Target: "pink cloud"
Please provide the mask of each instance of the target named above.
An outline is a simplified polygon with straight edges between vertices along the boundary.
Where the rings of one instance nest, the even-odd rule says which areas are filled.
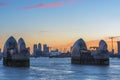
[[[68,2],[59,2],[47,4],[41,4],[33,6],[28,6],[21,8],[23,9],[27,9],[40,8],[53,8],[62,6],[67,5],[74,4],[76,2],[70,1]]]
[[[9,3],[2,2],[0,2],[0,6],[5,6]]]

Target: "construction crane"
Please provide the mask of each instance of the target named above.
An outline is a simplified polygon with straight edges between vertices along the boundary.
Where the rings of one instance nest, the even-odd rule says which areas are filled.
[[[110,40],[111,38],[111,49],[114,54],[113,43],[113,39],[116,38],[120,37],[120,36],[116,36],[112,37],[109,37]]]

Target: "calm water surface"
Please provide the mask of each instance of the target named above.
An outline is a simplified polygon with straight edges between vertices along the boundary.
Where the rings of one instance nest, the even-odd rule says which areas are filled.
[[[120,58],[111,58],[110,61],[110,65],[108,66],[97,66],[81,65],[72,65],[70,61],[70,58],[31,58],[31,63],[30,68],[15,68],[5,67],[2,65],[2,61],[0,61],[0,80],[120,80]]]

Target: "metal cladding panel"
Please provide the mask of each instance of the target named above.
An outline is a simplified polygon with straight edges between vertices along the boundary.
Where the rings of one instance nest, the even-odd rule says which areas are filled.
[[[23,39],[24,38],[20,38],[18,41],[18,51],[19,53],[24,50],[26,49],[26,45]]]
[[[4,48],[3,53],[6,54],[11,52],[12,50],[13,53],[17,53],[17,43],[14,37],[12,36],[8,38],[4,46]]]
[[[107,45],[105,41],[103,40],[102,39],[99,43],[99,49],[101,50],[105,50],[106,52],[107,48]]]
[[[81,38],[77,40],[72,47],[71,52],[72,56],[80,56],[80,50],[87,50],[86,44],[83,39],[81,39]]]

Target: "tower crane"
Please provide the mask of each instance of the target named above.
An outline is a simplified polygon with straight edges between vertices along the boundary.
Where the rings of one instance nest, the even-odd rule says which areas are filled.
[[[111,48],[112,52],[114,52],[113,45],[113,39],[120,37],[120,36],[113,36],[108,38],[111,39]]]

